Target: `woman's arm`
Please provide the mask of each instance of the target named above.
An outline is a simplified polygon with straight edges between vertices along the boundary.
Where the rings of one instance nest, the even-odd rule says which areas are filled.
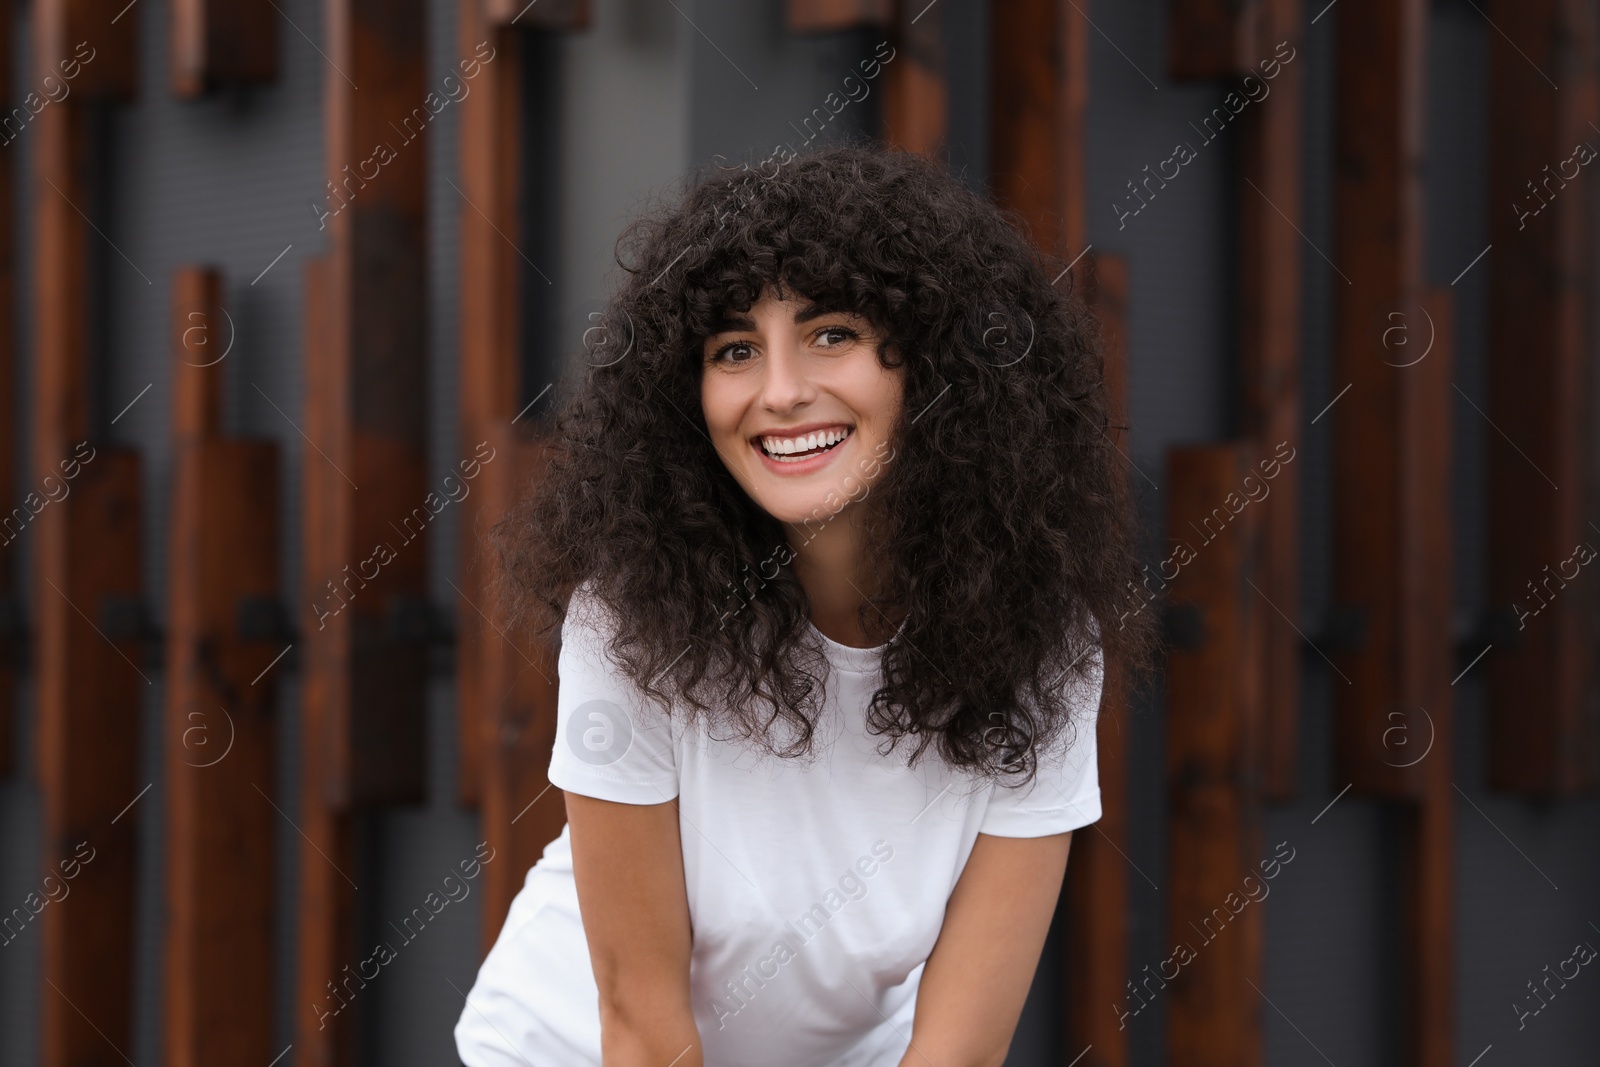
[[[689,998],[691,934],[676,801],[647,805],[612,802],[569,792],[565,794],[579,906],[599,993],[602,1057],[605,1067],[702,1067],[702,1049]]]
[[[949,900],[939,936],[921,976],[910,1043],[900,1067],[999,1067],[1004,1063],[1052,920],[1066,868],[1072,832],[1039,837],[1004,837],[980,833]]]

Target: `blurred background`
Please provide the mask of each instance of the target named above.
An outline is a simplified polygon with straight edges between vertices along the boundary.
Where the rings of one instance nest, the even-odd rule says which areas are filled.
[[[554,655],[502,626],[481,535],[530,477],[557,379],[583,366],[623,225],[714,155],[759,166],[776,152],[863,134],[932,155],[1022,217],[1106,323],[1120,447],[1140,494],[1149,569],[1127,610],[1161,612],[1169,645],[1161,686],[1129,695],[1113,678],[1099,739],[1105,818],[1077,835],[1061,905],[1009,1064],[1580,1065],[1600,1046],[1600,811],[1597,786],[1595,332],[1597,4],[1585,0],[34,0],[2,4],[0,335],[0,1064],[415,1065],[457,1062],[450,1030],[513,893],[565,816],[543,777],[554,727]]]

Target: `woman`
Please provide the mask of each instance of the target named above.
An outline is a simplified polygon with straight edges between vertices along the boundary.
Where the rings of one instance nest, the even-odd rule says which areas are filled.
[[[676,206],[633,224],[627,278],[604,315],[585,378],[560,412],[548,474],[498,532],[514,590],[547,631],[561,623],[558,728],[548,778],[565,792],[568,824],[529,873],[455,1029],[459,1053],[470,1067],[494,1065],[977,1065],[1003,1062],[1050,925],[1074,831],[1100,817],[1094,727],[1106,659],[1126,672],[1148,666],[1148,615],[1124,610],[1135,568],[1129,487],[1109,437],[1097,333],[1082,304],[999,211],[933,162],[901,152],[851,144],[753,168],[712,168]]]

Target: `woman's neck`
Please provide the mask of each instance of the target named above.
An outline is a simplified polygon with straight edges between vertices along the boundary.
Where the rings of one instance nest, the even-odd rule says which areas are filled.
[[[879,579],[864,562],[867,557],[864,533],[853,520],[856,508],[851,507],[820,528],[790,527],[790,541],[796,557],[792,565],[796,578],[807,593],[812,608],[812,622],[825,636],[843,645],[860,648],[876,647],[884,641],[865,631],[858,618],[858,609],[878,587]]]

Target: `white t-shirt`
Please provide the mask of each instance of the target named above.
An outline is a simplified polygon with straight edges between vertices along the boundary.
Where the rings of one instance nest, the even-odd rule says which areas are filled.
[[[906,740],[886,759],[873,749],[883,738],[865,733],[865,709],[876,686],[881,650],[841,646],[811,628],[830,665],[826,704],[814,739],[822,755],[813,761],[781,760],[665,716],[603,652],[599,618],[580,586],[563,627],[559,659],[558,730],[548,779],[562,790],[624,803],[655,804],[676,797],[692,930],[691,998],[707,1067],[895,1067],[909,1044],[919,978],[940,931],[946,905],[979,832],[1006,837],[1049,836],[1086,826],[1101,817],[1094,730],[1100,695],[1099,667],[1075,697],[1075,740],[1042,755],[1031,786],[998,785],[952,769],[930,748],[914,770],[905,766]],[[598,999],[575,889],[568,828],[530,869],[454,1029],[458,1052],[467,1067],[601,1067]]]

